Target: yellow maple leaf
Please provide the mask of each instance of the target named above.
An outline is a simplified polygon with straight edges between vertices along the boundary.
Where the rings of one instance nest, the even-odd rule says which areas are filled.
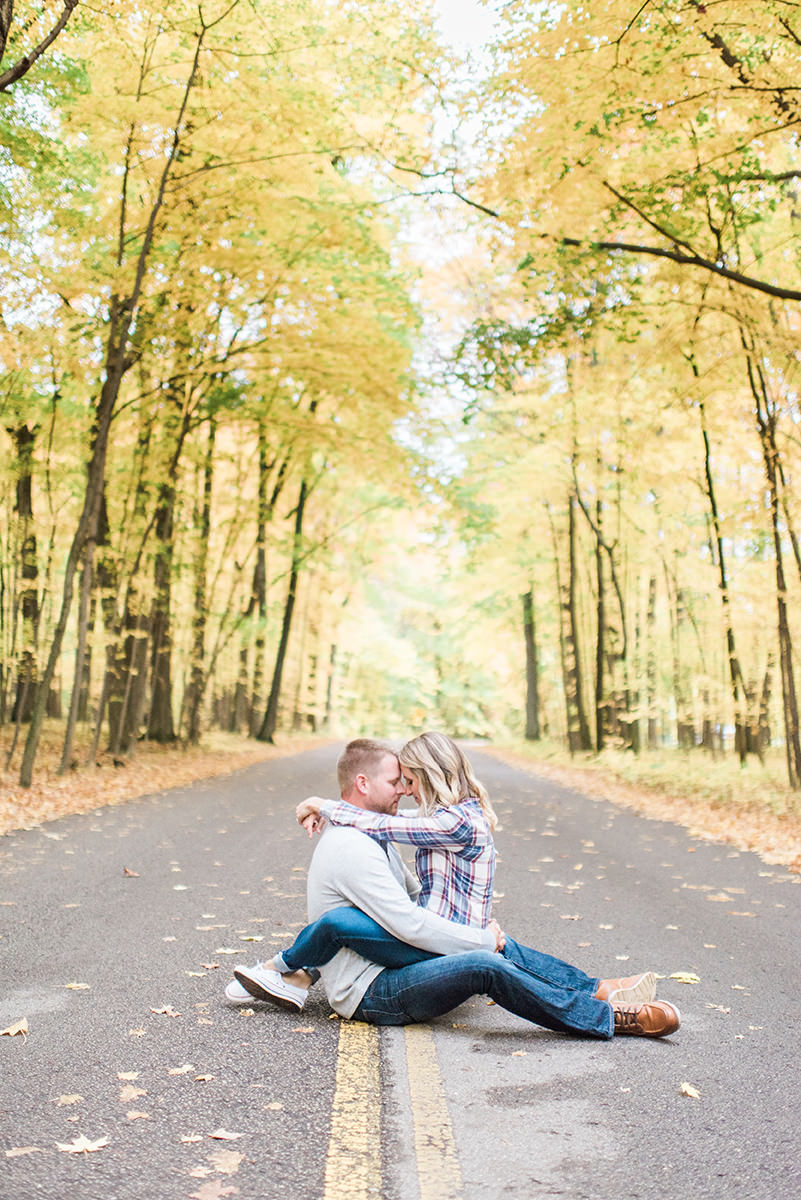
[[[679,1090],[681,1095],[692,1098],[700,1098],[700,1092],[692,1085],[687,1081],[681,1083]]]

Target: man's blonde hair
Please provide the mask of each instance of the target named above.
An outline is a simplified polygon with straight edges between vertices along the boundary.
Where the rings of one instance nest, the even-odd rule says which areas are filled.
[[[402,768],[412,770],[419,779],[423,812],[429,816],[438,807],[447,807],[470,798],[478,799],[492,829],[497,823],[497,818],[484,787],[476,778],[466,756],[451,738],[439,732],[426,732],[408,741],[397,754]]]
[[[350,741],[341,753],[337,762],[337,778],[341,796],[350,792],[358,775],[363,774],[370,776],[379,768],[382,761],[386,756],[396,756],[396,751],[392,746],[374,739],[363,738]]]

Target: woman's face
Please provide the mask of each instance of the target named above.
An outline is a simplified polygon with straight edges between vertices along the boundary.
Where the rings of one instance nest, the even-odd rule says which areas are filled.
[[[419,806],[422,802],[422,798],[420,790],[419,778],[414,771],[401,764],[404,781],[406,784],[406,794],[413,797],[415,801]]]

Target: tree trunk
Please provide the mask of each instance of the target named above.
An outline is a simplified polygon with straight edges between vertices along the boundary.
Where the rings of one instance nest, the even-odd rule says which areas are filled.
[[[731,618],[729,592],[723,541],[712,474],[710,444],[705,422],[705,410],[702,402],[699,407],[701,416],[704,451],[706,489],[709,502],[714,534],[714,549],[717,562],[726,641],[730,685],[735,718],[735,746],[741,765],[745,765],[747,749],[744,687],[742,675],[736,651],[735,636]]]
[[[301,555],[303,519],[307,493],[307,486],[305,478],[301,484],[298,501],[295,512],[295,522],[290,576],[279,645],[276,657],[270,693],[264,719],[258,734],[258,740],[273,743],[277,722],[278,706],[282,679],[297,592],[297,585]]]
[[[206,579],[211,521],[211,506],[216,428],[214,418],[210,417],[204,469],[202,501],[195,513],[196,549],[194,573],[193,647],[187,711],[187,735],[190,743],[196,744],[200,734],[200,710],[206,684],[205,667],[205,643],[207,615]]]
[[[526,704],[525,739],[535,741],[541,737],[539,717],[540,704],[539,699],[539,674],[533,587],[521,595],[523,614],[523,625],[525,648],[526,674]]]
[[[37,431],[24,424],[8,430],[15,443],[17,459],[17,472],[15,512],[17,516],[21,586],[19,600],[21,620],[21,639],[16,678],[16,692],[11,714],[12,721],[29,722],[33,714],[37,677],[37,650],[39,623],[37,541],[33,523],[32,490],[33,474],[33,453]]]

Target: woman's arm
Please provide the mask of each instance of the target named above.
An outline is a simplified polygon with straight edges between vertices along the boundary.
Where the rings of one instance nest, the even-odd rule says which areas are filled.
[[[320,803],[319,811],[331,824],[352,826],[365,832],[383,834],[392,841],[418,846],[458,849],[487,843],[490,839],[485,825],[461,805],[437,809],[431,816],[391,816],[368,812],[343,801],[326,800]]]

